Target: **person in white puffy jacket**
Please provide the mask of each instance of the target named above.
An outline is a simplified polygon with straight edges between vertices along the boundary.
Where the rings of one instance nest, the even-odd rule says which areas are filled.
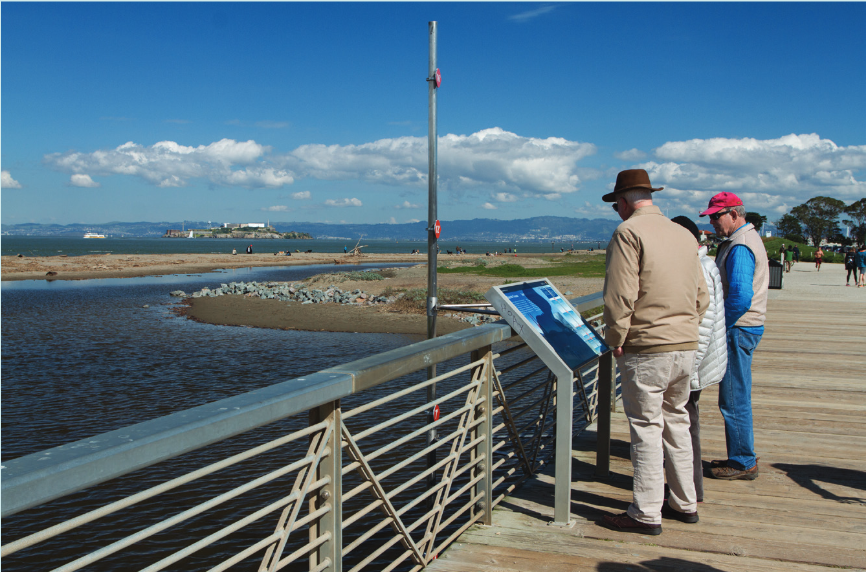
[[[678,216],[671,220],[690,231],[698,242],[700,260],[710,297],[710,304],[699,326],[699,346],[695,356],[695,365],[690,379],[691,391],[686,407],[690,420],[690,434],[692,442],[694,463],[694,478],[697,501],[703,502],[703,471],[701,459],[699,409],[698,403],[701,391],[708,386],[721,382],[727,367],[727,349],[724,304],[724,294],[719,271],[715,263],[707,254],[707,246],[700,245],[697,225],[685,216]]]

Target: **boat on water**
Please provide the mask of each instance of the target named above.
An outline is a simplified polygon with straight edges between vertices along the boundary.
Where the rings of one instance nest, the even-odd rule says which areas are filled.
[[[102,234],[91,232],[89,232],[84,234],[83,238],[106,238],[104,234]]]

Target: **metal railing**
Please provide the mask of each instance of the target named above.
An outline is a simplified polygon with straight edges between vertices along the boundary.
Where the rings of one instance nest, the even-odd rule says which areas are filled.
[[[266,571],[303,567],[310,570],[419,570],[473,523],[492,524],[492,509],[522,482],[553,462],[557,434],[566,435],[567,459],[556,455],[555,521],[568,521],[572,434],[598,420],[598,472],[606,476],[609,465],[610,412],[616,399],[615,373],[609,352],[578,370],[570,381],[572,400],[560,397],[569,393],[507,325],[499,322],[428,340],[306,376],[2,463],[2,513],[5,531],[2,555],[5,570],[33,568],[61,570],[135,568],[148,571],[175,569],[179,561],[184,570],[224,570],[236,565]],[[573,300],[579,312],[601,305],[600,293]],[[428,381],[423,373],[433,364],[442,364],[448,371]],[[427,403],[426,387],[438,383],[438,398]],[[433,427],[439,438],[428,446],[424,436]],[[426,465],[431,450],[438,452],[434,466]],[[568,465],[568,479],[559,478],[564,465]],[[435,407],[431,423],[426,416]]]

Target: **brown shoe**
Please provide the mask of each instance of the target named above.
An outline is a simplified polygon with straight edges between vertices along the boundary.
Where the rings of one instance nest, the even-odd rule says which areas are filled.
[[[720,467],[724,466],[728,466],[727,465],[728,462],[726,458],[725,460],[711,460],[709,464],[710,468]]]
[[[753,467],[747,470],[741,470],[728,466],[710,468],[711,477],[714,478],[724,480],[755,480],[759,475],[759,471],[757,463]]]
[[[632,518],[627,513],[623,513],[618,515],[605,515],[600,523],[614,530],[618,530],[624,532],[631,532],[650,535],[660,535],[662,531],[661,524],[649,524],[638,521]]]

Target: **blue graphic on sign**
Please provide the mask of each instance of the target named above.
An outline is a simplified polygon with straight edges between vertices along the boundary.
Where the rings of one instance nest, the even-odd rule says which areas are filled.
[[[608,348],[595,332],[557,291],[546,282],[499,287],[501,291],[533,328],[549,343],[559,356],[570,368],[574,369],[605,352]]]

